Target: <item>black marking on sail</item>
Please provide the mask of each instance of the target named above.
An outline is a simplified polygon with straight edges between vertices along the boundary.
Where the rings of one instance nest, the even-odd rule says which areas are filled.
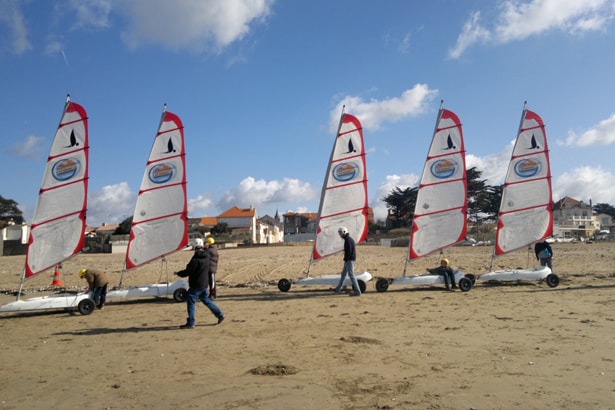
[[[537,143],[535,136],[532,134],[531,142],[531,146],[527,149],[540,149],[540,147]]]
[[[74,132],[74,130],[71,130],[71,133],[69,139],[70,145],[67,146],[67,148],[79,146],[79,143],[76,138]]]
[[[176,152],[171,138],[169,138],[167,145],[167,151],[164,153],[172,153]]]
[[[355,151],[354,146],[352,142],[352,139],[349,139],[348,146],[348,152],[346,153],[352,153],[356,152],[356,149]]]
[[[450,133],[447,138],[447,147],[443,149],[446,150],[456,149],[457,148],[454,144],[452,139],[450,135]]]

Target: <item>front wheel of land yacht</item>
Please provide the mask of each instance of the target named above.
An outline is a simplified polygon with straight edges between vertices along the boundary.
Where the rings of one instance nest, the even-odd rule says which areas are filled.
[[[472,287],[472,283],[471,279],[467,278],[468,277],[464,277],[460,279],[458,285],[462,292],[466,292],[470,290]]]
[[[365,293],[367,287],[366,283],[362,280],[358,280],[359,290],[360,288],[361,293]]]
[[[278,289],[283,292],[286,292],[290,290],[291,286],[291,282],[287,279],[280,279],[278,283]]]
[[[376,290],[379,292],[386,292],[389,286],[389,280],[384,278],[381,278],[377,280],[376,285]]]
[[[177,302],[185,302],[187,298],[187,290],[184,288],[179,288],[175,290],[173,294],[173,299]]]
[[[549,287],[557,287],[559,284],[559,278],[557,275],[553,274],[549,274],[546,278],[546,281]]]
[[[93,300],[88,298],[80,301],[77,306],[77,309],[81,315],[88,315],[92,313],[94,311],[95,305]]]

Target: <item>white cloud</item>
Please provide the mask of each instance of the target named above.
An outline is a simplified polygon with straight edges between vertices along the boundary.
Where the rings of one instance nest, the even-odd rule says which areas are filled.
[[[481,179],[486,180],[486,183],[493,186],[502,184],[504,181],[512,153],[515,142],[515,140],[511,140],[505,149],[497,153],[481,157],[471,154],[466,154],[466,168],[468,169],[474,167],[482,172]]]
[[[609,0],[534,0],[528,3],[520,3],[516,1],[506,1],[503,5],[503,11],[499,17],[501,22],[495,29],[498,41],[505,42],[524,39],[532,35],[555,29],[573,34],[586,31],[601,29],[613,15],[613,11],[608,9]]]
[[[478,42],[486,42],[491,38],[491,34],[479,24],[480,12],[475,12],[466,22],[463,27],[462,31],[458,37],[455,46],[449,50],[449,57],[454,59],[459,58],[468,47]]]
[[[265,22],[270,13],[274,0],[196,0],[184,1],[180,3],[166,0],[136,0],[123,4],[123,10],[133,25],[122,35],[124,41],[132,48],[147,44],[161,44],[173,49],[190,49],[198,51],[212,47],[219,49],[245,37],[250,31],[251,25]]]
[[[188,210],[189,216],[194,217],[204,214],[206,210],[214,204],[213,200],[202,195],[199,195],[195,198],[188,199]]]
[[[20,157],[27,158],[39,158],[45,153],[47,148],[44,144],[45,138],[32,135],[27,137],[23,143],[17,143],[10,147],[9,151],[14,154]]]
[[[558,141],[558,144],[570,146],[572,145],[581,146],[608,145],[615,142],[615,114],[613,114],[608,118],[601,121],[595,126],[579,135],[575,134],[573,131],[569,131],[567,139],[564,141]]]
[[[497,19],[497,24],[490,30],[482,27],[479,23],[480,12],[473,12],[464,25],[455,45],[449,52],[449,58],[459,58],[466,49],[478,42],[506,43],[517,40],[522,40],[535,35],[550,31],[557,30],[573,35],[578,35],[590,31],[602,30],[615,16],[615,9],[612,4],[612,0],[534,0],[527,2],[522,2],[515,0],[506,0],[501,5],[501,12]]]
[[[281,181],[274,180],[270,181],[266,181],[262,179],[257,180],[252,177],[248,177],[241,181],[238,187],[231,191],[228,191],[217,203],[217,207],[222,211],[232,206],[245,207],[253,206],[257,208],[264,205],[311,201],[317,198],[317,194],[310,184],[297,179],[285,178]]]
[[[615,184],[612,183],[615,179],[614,174],[599,167],[583,166],[575,168],[568,172],[563,173],[555,180],[553,188],[553,198],[555,202],[565,196],[568,196],[588,203],[590,198],[593,203],[615,203]]]
[[[104,186],[99,190],[89,193],[88,199],[87,222],[87,226],[98,226],[103,223],[112,224],[116,224],[121,222],[128,217],[132,216],[136,202],[136,194],[131,191],[127,182],[122,182],[118,184]]]
[[[110,0],[70,0],[68,3],[68,7],[72,8],[76,13],[76,17],[74,23],[73,28],[91,28],[104,29],[109,27],[109,15],[111,11],[112,1]]]
[[[8,47],[11,53],[21,54],[33,48],[28,38],[28,34],[22,13],[18,6],[19,1],[13,0],[0,0],[0,42],[4,44],[1,48]],[[6,32],[2,28],[6,25]]]
[[[403,92],[401,96],[383,100],[376,100],[364,101],[359,97],[351,96],[347,96],[342,99],[330,113],[329,128],[332,134],[336,134],[339,124],[340,113],[345,105],[345,112],[349,113],[359,118],[364,129],[377,129],[385,122],[393,122],[398,121],[406,117],[415,117],[422,114],[428,110],[431,103],[438,93],[438,90],[431,89],[425,84],[416,84],[413,88]]]
[[[388,213],[387,205],[383,200],[383,198],[389,195],[394,188],[398,187],[401,189],[405,189],[409,187],[414,187],[418,185],[420,176],[413,174],[405,174],[401,175],[387,175],[384,180],[378,187],[376,194],[376,198],[373,199],[370,205],[374,212],[374,220],[381,221],[385,220]]]

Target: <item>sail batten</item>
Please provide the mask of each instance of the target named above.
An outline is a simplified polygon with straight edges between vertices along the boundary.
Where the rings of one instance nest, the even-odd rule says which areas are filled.
[[[187,201],[185,155],[183,124],[178,116],[168,111],[165,106],[158,130],[147,161],[135,208],[126,255],[125,268],[131,269],[184,248],[188,242]]]
[[[465,159],[465,150],[461,123],[456,114],[451,111],[440,107],[434,132],[423,170],[416,201],[412,226],[412,230],[406,264],[409,259],[416,259],[459,242],[465,239],[467,230],[467,185]]]
[[[86,227],[87,192],[88,182],[88,120],[86,111],[82,106],[67,99],[48,157],[31,226],[23,278],[22,282],[27,279],[69,258],[82,250],[84,243],[84,235]]]
[[[311,261],[335,254],[343,250],[343,243],[337,232],[339,227],[345,226],[357,243],[363,242],[367,238],[368,224],[368,203],[367,180],[364,143],[361,123],[357,118],[349,114],[342,114],[338,130],[329,161],[323,184],[318,214],[316,236],[313,247]]]
[[[544,124],[540,116],[524,107],[517,136],[507,171],[499,210],[494,255],[500,255],[514,251],[546,238],[552,234],[553,218],[551,176],[548,144]]]

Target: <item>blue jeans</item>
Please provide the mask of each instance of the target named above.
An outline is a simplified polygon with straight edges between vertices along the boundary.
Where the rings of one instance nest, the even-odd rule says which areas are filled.
[[[540,258],[540,262],[541,266],[547,266],[552,270],[553,270],[552,263],[552,257],[548,257],[546,258]]]
[[[352,282],[353,289],[356,296],[361,294],[360,288],[358,282],[354,273],[354,267],[355,261],[344,261],[344,266],[342,271],[340,280],[335,290],[336,293],[339,293],[342,287],[347,274]]]
[[[446,272],[442,274],[444,279],[445,285],[447,289],[452,285],[453,288],[456,287],[455,281],[455,277],[454,273]]]
[[[107,285],[104,285],[104,286],[96,288],[93,291],[92,297],[94,301],[96,306],[101,306],[105,304],[106,303]]]
[[[208,296],[208,289],[195,289],[189,288],[187,296],[187,308],[188,318],[186,324],[190,326],[195,326],[195,312],[196,302],[199,300],[203,302],[215,316],[219,319],[224,316],[222,312]]]

